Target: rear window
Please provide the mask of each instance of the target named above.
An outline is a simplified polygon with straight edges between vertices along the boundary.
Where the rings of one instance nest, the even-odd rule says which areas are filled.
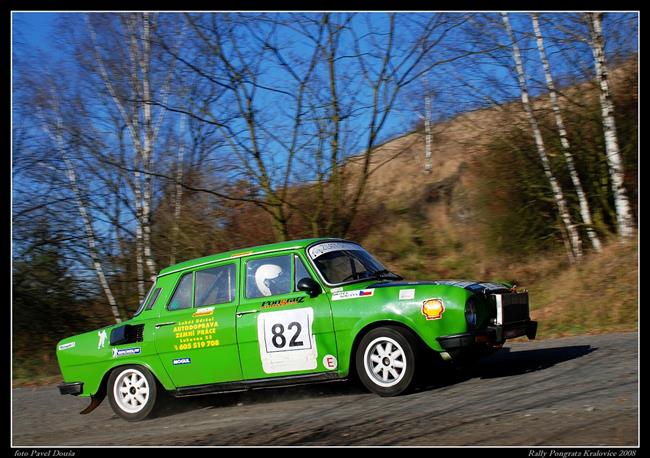
[[[200,307],[210,305],[228,303],[234,299],[236,291],[236,266],[232,264],[201,270],[196,272],[196,277],[195,306]]]

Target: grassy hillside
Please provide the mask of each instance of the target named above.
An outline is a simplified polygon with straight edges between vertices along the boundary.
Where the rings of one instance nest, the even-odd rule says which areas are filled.
[[[594,215],[596,226],[606,246],[602,253],[591,252],[585,235],[586,258],[579,265],[570,265],[552,218],[556,208],[543,189],[546,183],[540,171],[527,120],[523,116],[520,104],[516,102],[505,106],[465,113],[433,127],[432,172],[424,173],[424,133],[419,131],[402,136],[381,146],[375,153],[366,201],[368,216],[351,237],[360,241],[394,270],[409,279],[458,278],[509,281],[530,290],[534,317],[540,320],[539,338],[562,335],[638,329],[638,259],[636,242],[620,243],[612,232],[612,210],[605,201],[608,184],[582,183],[591,187],[592,208],[605,208]],[[592,82],[565,89],[564,109],[574,152],[582,165],[579,171],[583,178],[597,176],[591,167],[601,166],[603,146],[598,142],[603,133],[599,132],[600,112],[597,92]],[[637,64],[632,61],[611,71],[612,90],[618,110],[617,127],[622,151],[626,154],[628,189],[632,205],[636,209],[636,140]],[[548,149],[567,195],[575,193],[563,164],[553,121],[549,116],[548,96],[542,96],[534,101]],[[524,195],[523,182],[531,192]],[[575,212],[575,222],[581,217]]]
[[[533,307],[532,316],[539,321],[539,334],[541,338],[582,333],[598,333],[614,331],[638,330],[638,246],[636,242],[623,243],[618,242],[607,245],[602,253],[590,255],[583,263],[550,273],[529,286],[529,290]]]

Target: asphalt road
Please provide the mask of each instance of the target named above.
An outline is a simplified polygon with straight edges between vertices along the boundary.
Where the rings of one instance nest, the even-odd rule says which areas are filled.
[[[130,424],[114,415],[107,400],[89,415],[78,415],[89,400],[59,394],[56,386],[12,389],[12,446],[139,445],[171,446],[263,445],[267,446],[378,445],[392,446],[425,445],[479,446],[484,445],[604,446],[639,445],[638,414],[638,333],[618,333],[612,334],[509,343],[498,353],[482,360],[472,369],[440,371],[429,385],[409,395],[391,398],[382,398],[364,391],[355,384],[344,382],[173,400],[158,418]]]

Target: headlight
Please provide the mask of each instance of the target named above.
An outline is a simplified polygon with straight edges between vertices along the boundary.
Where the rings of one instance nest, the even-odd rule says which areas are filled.
[[[476,298],[472,297],[467,300],[465,307],[465,315],[466,321],[470,330],[475,328],[477,323],[476,306],[475,299]]]

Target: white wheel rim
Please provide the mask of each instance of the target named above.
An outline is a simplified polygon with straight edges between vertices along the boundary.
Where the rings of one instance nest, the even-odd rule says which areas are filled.
[[[113,387],[113,394],[114,398],[121,410],[130,413],[135,413],[139,412],[144,408],[148,401],[150,392],[148,382],[143,373],[136,369],[131,368],[123,371],[117,377]]]
[[[374,383],[382,387],[391,387],[399,383],[403,378],[406,373],[407,365],[405,352],[399,343],[388,337],[379,337],[371,342],[366,348],[364,355],[364,365],[366,373],[372,381]]]

